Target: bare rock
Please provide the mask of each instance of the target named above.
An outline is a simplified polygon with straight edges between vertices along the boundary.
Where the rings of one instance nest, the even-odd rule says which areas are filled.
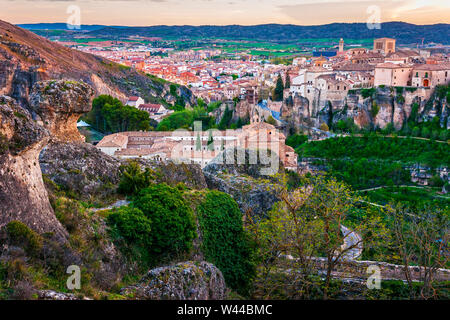
[[[96,196],[105,197],[115,192],[115,187],[118,183],[120,179],[120,175],[119,168],[122,163],[118,160],[105,154],[90,144],[82,143],[74,143],[52,142],[43,149],[40,155],[39,159],[42,171],[49,179],[65,189],[73,191],[77,193],[83,198],[88,198],[91,196]]]
[[[48,131],[33,121],[28,111],[18,106],[14,100],[5,96],[0,96],[0,229],[13,220],[21,221],[29,227],[39,233],[52,232],[61,237],[65,237],[67,233],[55,216],[49,201],[47,192],[44,185],[38,159],[39,153],[49,140]]]
[[[43,126],[48,129],[54,139],[67,142],[84,142],[84,137],[78,132],[76,124],[81,115],[91,110],[91,104],[94,93],[93,89],[83,82],[67,81],[56,81],[47,81],[37,82],[34,86],[30,95],[30,108],[42,121]]]
[[[38,292],[38,299],[41,300],[78,300],[76,296],[74,294],[57,292],[52,290],[41,290],[39,291]]]
[[[206,166],[203,171],[209,189],[215,189],[228,194],[232,196],[239,206],[242,213],[258,216],[265,216],[275,203],[279,201],[272,183],[274,183],[273,179],[265,175],[261,175],[261,171],[262,165],[249,163],[250,158],[256,157],[257,151],[253,150],[243,150],[245,155],[245,163],[238,164],[237,154],[239,149],[227,149],[220,155]],[[227,161],[219,161],[222,157],[234,159],[234,164],[227,164]],[[278,167],[280,172],[284,169],[281,161]]]
[[[157,268],[149,271],[147,275],[136,285],[121,289],[121,294],[133,296],[137,299],[150,300],[221,300],[225,298],[226,288],[225,282],[222,274],[220,270],[212,264],[205,262],[184,262],[171,266]]]

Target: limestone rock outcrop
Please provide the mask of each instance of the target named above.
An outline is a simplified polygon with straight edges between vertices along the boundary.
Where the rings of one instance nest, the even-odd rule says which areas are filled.
[[[121,294],[131,296],[137,299],[144,300],[222,300],[225,298],[226,290],[225,280],[220,270],[213,265],[207,262],[184,262],[171,266],[157,268],[149,271],[147,275],[143,277],[139,283],[133,286],[128,287],[121,289]]]
[[[93,89],[83,82],[65,81],[42,81],[35,84],[30,95],[30,100],[29,102],[31,111],[39,117],[44,127],[48,129],[51,135],[52,139],[68,142],[84,142],[84,137],[78,132],[76,124],[81,115],[90,111],[92,106],[91,104],[94,93]]]
[[[43,149],[39,157],[42,173],[55,183],[65,189],[74,191],[83,198],[88,198],[92,196],[106,197],[115,191],[115,187],[118,183],[120,179],[120,174],[119,169],[122,162],[105,154],[92,145],[84,143],[76,143],[52,142]]]
[[[270,176],[265,176],[261,175],[261,166],[257,164],[250,164],[248,160],[250,159],[252,153],[257,153],[253,150],[244,150],[246,160],[244,164],[237,164],[237,149],[226,149],[224,153],[225,158],[234,158],[234,164],[219,163],[217,158],[210,162],[203,170],[207,184],[209,189],[215,189],[228,194],[232,196],[238,204],[242,213],[259,216],[263,216],[272,208],[273,204],[279,201],[275,193]],[[283,165],[279,162],[279,170],[283,171]]]
[[[0,229],[13,220],[18,220],[39,233],[52,232],[59,237],[65,237],[67,233],[55,216],[49,201],[44,185],[38,158],[41,150],[48,143],[49,135],[47,130],[33,121],[28,111],[22,108],[10,97],[0,96]]]

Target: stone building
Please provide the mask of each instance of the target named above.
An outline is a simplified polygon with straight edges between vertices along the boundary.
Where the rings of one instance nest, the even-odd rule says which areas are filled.
[[[270,150],[278,155],[285,168],[291,170],[297,171],[297,156],[294,149],[285,144],[286,137],[273,126],[264,122],[257,121],[240,129],[221,131],[217,130],[199,131],[178,130],[173,132],[125,132],[113,134],[105,137],[98,143],[97,148],[112,156],[125,159],[134,158],[140,158],[158,161],[175,161],[198,164],[204,167],[225,149],[232,148],[239,148],[258,150]]]

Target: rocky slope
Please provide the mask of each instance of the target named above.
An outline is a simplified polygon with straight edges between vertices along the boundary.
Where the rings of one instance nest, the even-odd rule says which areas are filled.
[[[150,77],[131,69],[92,55],[67,48],[37,35],[29,31],[0,20],[0,94],[11,96],[17,100],[19,104],[27,106],[30,93],[33,86],[37,81],[56,79],[83,81],[89,84],[94,90],[96,95],[109,94],[122,100],[131,95],[139,95],[149,101],[157,102],[163,99],[174,102],[176,98],[170,92],[170,84],[157,78]],[[194,99],[190,90],[184,87],[177,87],[177,95],[182,97],[188,105],[194,103]]]

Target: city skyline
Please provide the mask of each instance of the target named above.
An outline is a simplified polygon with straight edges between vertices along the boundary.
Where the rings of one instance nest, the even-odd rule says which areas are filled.
[[[272,23],[304,25],[316,25],[337,22],[367,22],[380,17],[380,22],[401,21],[418,24],[450,23],[450,3],[444,0],[437,0],[425,1],[421,0],[409,1],[400,0],[378,1],[321,0],[317,1],[301,0],[251,0],[240,2],[232,0],[113,0],[79,0],[75,1],[59,0],[40,0],[36,1],[22,0],[0,0],[0,5],[8,10],[0,11],[0,19],[13,23],[38,23],[67,22],[73,11],[68,10],[70,6],[76,5],[80,10],[80,24],[89,24],[120,25],[133,26],[170,25],[228,25],[232,24],[249,25]]]

